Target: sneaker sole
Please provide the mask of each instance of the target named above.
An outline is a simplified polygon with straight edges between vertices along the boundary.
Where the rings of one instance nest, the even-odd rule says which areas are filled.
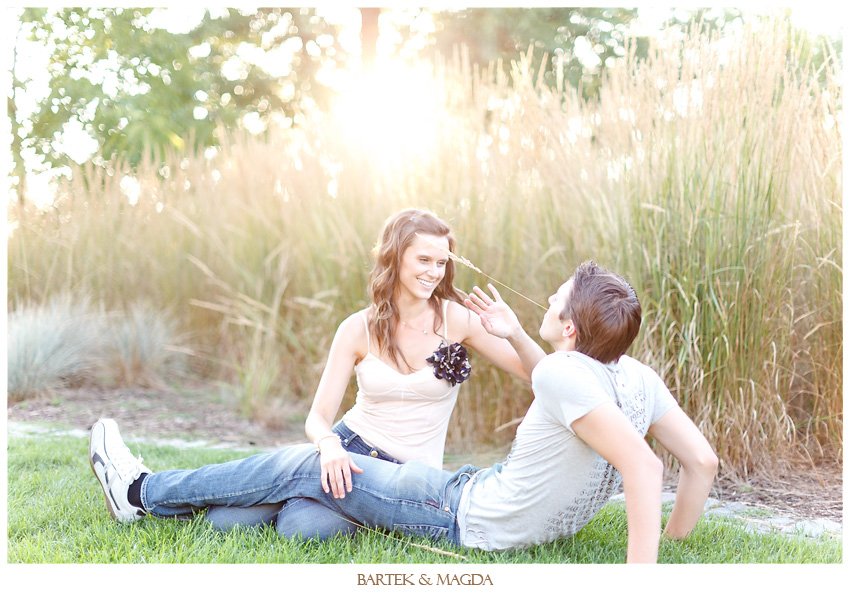
[[[93,456],[90,451],[89,461],[91,470],[97,479],[102,488],[108,512],[113,520],[120,521],[114,509],[111,501],[109,498],[107,493],[109,489],[106,483],[106,479],[101,477],[95,468],[93,460]],[[94,433],[94,429],[92,429],[92,434]],[[91,443],[91,434],[90,436],[90,445]]]
[[[104,481],[100,477],[95,469],[94,465],[90,456],[89,462],[91,469],[95,476],[98,480],[101,486],[104,493],[104,497],[108,511],[113,520],[119,520],[113,508],[110,500],[106,493],[107,489],[104,484]]]

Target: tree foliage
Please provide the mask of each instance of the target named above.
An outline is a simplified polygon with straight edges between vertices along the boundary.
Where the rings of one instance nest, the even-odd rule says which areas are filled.
[[[827,62],[836,60],[842,63],[843,49],[843,39],[841,35],[832,36],[821,33],[816,33],[803,29],[794,28],[791,19],[791,9],[786,7],[787,26],[793,29],[795,43],[788,51],[789,58],[799,50],[799,66],[806,75],[816,77],[821,85],[825,86],[828,69],[824,67]],[[662,28],[678,28],[686,35],[693,35],[696,31],[715,32],[722,33],[732,27],[739,27],[751,17],[738,8],[715,8],[681,9],[672,9],[667,19],[661,24]]]
[[[321,70],[344,65],[349,56],[339,41],[339,31],[314,8],[208,9],[190,31],[178,34],[152,25],[153,8],[25,8],[21,17],[21,31],[50,48],[48,92],[31,114],[23,113],[19,98],[27,88],[29,74],[16,65],[17,45],[13,57],[12,92],[6,102],[12,130],[12,151],[19,196],[24,196],[25,173],[24,154],[34,154],[47,170],[69,164],[68,131],[77,128],[95,140],[99,155],[108,160],[116,156],[135,166],[147,155],[182,149],[187,141],[196,149],[216,145],[219,127],[263,130],[272,120],[300,123],[306,106],[326,106],[332,92],[322,84]],[[606,68],[625,53],[629,28],[638,15],[637,9],[592,7],[490,8],[428,9],[436,27],[425,53],[451,55],[459,45],[467,46],[471,61],[481,64],[502,61],[505,68],[533,45],[536,69],[546,53],[542,80],[554,86],[559,64],[565,80],[588,97],[596,96]],[[666,26],[680,26],[685,32],[691,19],[699,19],[706,28],[722,29],[744,18],[740,9],[672,10]],[[363,18],[362,46],[364,68],[374,60],[380,9],[359,9]],[[825,76],[821,64],[834,52],[841,57],[841,39],[828,46],[823,39],[806,38],[813,76]],[[402,20],[394,25],[402,40],[414,35]],[[636,38],[636,55],[645,56],[647,39]]]
[[[595,95],[605,68],[617,57],[625,54],[626,29],[637,16],[637,9],[588,7],[553,7],[549,8],[470,8],[439,12],[434,16],[438,29],[435,37],[436,43],[431,47],[445,55],[451,55],[453,48],[462,44],[468,47],[471,61],[483,64],[502,60],[505,67],[533,45],[536,55],[548,54],[549,60],[545,70],[545,80],[551,84],[555,81],[556,60],[562,62],[565,79],[575,87],[581,87],[586,95]],[[645,43],[640,39],[638,53],[645,52]]]
[[[338,40],[338,31],[312,8],[222,9],[205,12],[199,23],[187,33],[175,33],[151,25],[152,8],[63,8],[56,10],[27,8],[20,19],[32,39],[50,46],[49,91],[32,116],[19,114],[14,91],[28,84],[20,68],[13,68],[13,95],[7,100],[12,121],[15,170],[22,188],[24,177],[23,151],[31,151],[43,159],[45,169],[66,165],[73,161],[62,141],[70,127],[81,129],[96,141],[99,154],[106,159],[116,156],[135,166],[146,154],[182,149],[188,139],[196,149],[216,144],[218,127],[232,128],[251,123],[253,130],[262,129],[271,119],[284,118],[297,122],[305,104],[325,105],[330,93],[317,75],[326,62],[342,64],[348,57]],[[476,62],[502,59],[508,64],[532,44],[564,63],[565,79],[593,94],[606,61],[622,54],[625,28],[636,15],[635,9],[569,8],[473,8],[432,11],[438,29],[431,47],[448,55],[456,44],[466,44]],[[586,46],[585,59],[580,61],[576,45]],[[369,11],[375,26],[379,9],[360,9]],[[552,61],[546,79],[554,83]],[[266,60],[251,60],[257,54],[265,54]]]
[[[187,33],[175,33],[150,25],[151,8],[63,8],[56,11],[26,9],[20,21],[31,28],[31,38],[52,45],[49,66],[49,92],[30,119],[31,130],[13,126],[19,150],[30,147],[53,168],[69,162],[69,156],[57,143],[69,125],[77,125],[96,140],[104,158],[119,155],[132,164],[138,163],[146,151],[162,152],[170,148],[181,149],[188,138],[198,147],[214,144],[217,126],[231,127],[244,125],[247,116],[257,128],[265,125],[275,114],[297,120],[306,99],[321,104],[328,93],[315,76],[324,62],[344,59],[344,51],[337,41],[334,27],[316,15],[315,8],[275,8],[246,11],[231,9],[205,13],[199,24]],[[275,59],[258,65],[251,57],[262,52]],[[18,118],[12,98],[9,113]],[[18,87],[26,83],[15,79]]]

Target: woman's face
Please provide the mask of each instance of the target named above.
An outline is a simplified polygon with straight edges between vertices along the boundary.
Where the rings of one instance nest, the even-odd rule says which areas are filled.
[[[445,276],[448,259],[448,254],[435,246],[444,247],[445,251],[449,251],[449,242],[447,237],[422,234],[415,236],[412,244],[406,248],[402,255],[398,279],[398,285],[397,292],[399,296],[405,295],[417,299],[428,299]]]

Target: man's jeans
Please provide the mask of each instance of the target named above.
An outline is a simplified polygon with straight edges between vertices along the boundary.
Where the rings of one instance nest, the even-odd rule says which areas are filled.
[[[221,464],[211,464],[195,470],[166,471],[149,475],[143,481],[141,495],[143,505],[150,514],[161,517],[186,516],[211,505],[242,507],[281,502],[300,497],[312,498],[357,523],[369,527],[380,527],[412,535],[447,540],[460,545],[456,516],[463,487],[478,468],[468,465],[455,472],[438,470],[417,462],[398,465],[355,453],[351,456],[364,473],[353,475],[353,490],[342,499],[336,499],[321,488],[321,471],[319,455],[311,443],[282,449],[274,453],[257,455]]]
[[[279,534],[287,539],[298,536],[320,540],[325,540],[340,535],[352,535],[357,529],[357,524],[329,508],[312,499],[298,498],[283,503],[263,504],[250,507],[237,507],[211,506],[206,513],[206,519],[216,529],[227,531],[238,525],[249,527],[259,525],[274,524]],[[340,437],[342,446],[349,452],[362,454],[399,464],[400,462],[389,454],[368,444],[341,420],[333,427],[333,432]]]

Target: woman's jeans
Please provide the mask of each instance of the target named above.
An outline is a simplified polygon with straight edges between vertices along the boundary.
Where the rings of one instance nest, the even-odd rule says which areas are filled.
[[[227,531],[237,525],[248,526],[275,524],[279,535],[288,538],[298,536],[323,540],[339,535],[351,535],[357,530],[357,524],[325,506],[312,499],[298,498],[282,503],[274,503],[245,507],[210,506],[205,517],[217,529]],[[339,436],[343,447],[350,452],[375,457],[398,464],[400,462],[385,452],[369,445],[357,434],[340,421],[333,428],[334,433]]]
[[[142,483],[141,497],[144,507],[150,514],[161,517],[184,517],[209,506],[246,507],[283,503],[298,498],[314,499],[334,514],[363,526],[379,527],[434,539],[446,539],[459,545],[456,516],[463,487],[477,470],[475,466],[465,466],[456,472],[438,470],[417,462],[410,462],[400,465],[355,453],[351,456],[364,473],[353,475],[353,490],[340,500],[322,490],[320,457],[311,443],[282,449],[274,453],[257,455],[221,464],[213,464],[194,470],[167,471],[148,475]]]

